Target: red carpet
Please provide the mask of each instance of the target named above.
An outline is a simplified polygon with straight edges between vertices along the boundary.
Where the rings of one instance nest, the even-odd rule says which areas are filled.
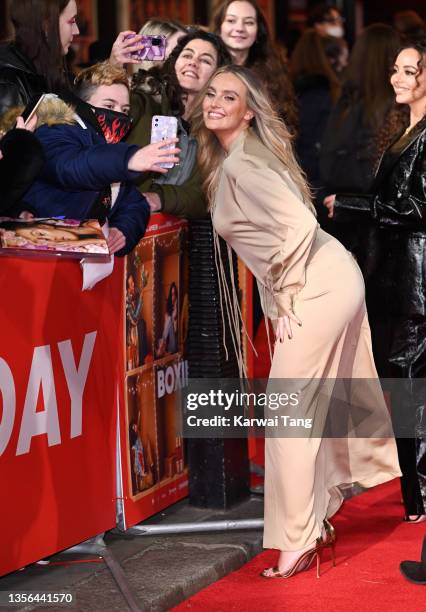
[[[315,567],[290,579],[265,579],[258,576],[263,568],[275,564],[276,552],[267,551],[259,555],[242,568],[200,592],[174,609],[179,611],[192,610],[207,612],[227,612],[234,609],[243,612],[297,611],[366,612],[419,612],[426,609],[426,587],[409,583],[399,574],[399,562],[404,559],[419,560],[422,542],[426,531],[426,524],[410,525],[401,522],[403,511],[400,501],[399,483],[395,480],[361,495],[345,503],[341,511],[333,519],[338,538],[336,547],[337,565],[334,569],[331,564],[329,551],[324,551],[320,579],[316,578]]]

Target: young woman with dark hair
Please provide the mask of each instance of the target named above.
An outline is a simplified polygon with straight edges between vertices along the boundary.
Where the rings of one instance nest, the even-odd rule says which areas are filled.
[[[282,61],[274,46],[266,20],[256,0],[225,0],[217,8],[213,15],[210,28],[223,39],[233,59],[234,63],[251,69],[266,87],[275,107],[288,126],[291,132],[295,133],[297,124],[297,107],[291,81],[288,75],[287,67]]]
[[[319,172],[320,145],[329,115],[341,91],[339,79],[327,56],[326,45],[329,39],[334,40],[338,39],[320,35],[313,29],[308,29],[302,35],[297,43],[292,55],[290,65],[290,71],[299,105],[300,127],[295,143],[297,155],[302,168],[306,174],[309,183],[318,197],[318,213],[322,213],[324,209],[322,202],[325,194],[321,192],[321,184]]]
[[[391,26],[378,23],[367,27],[359,36],[352,50],[342,87],[342,93],[330,115],[321,145],[320,158],[320,178],[325,193],[329,194],[337,191],[349,193],[368,193],[372,183],[376,167],[383,152],[395,138],[406,121],[406,111],[396,106],[393,90],[389,82],[389,71],[400,43],[399,36]],[[350,250],[354,253],[362,268],[366,251],[371,250],[375,234],[365,228],[361,217],[357,222],[347,223],[340,215],[327,224],[327,230],[334,235]]]
[[[426,292],[425,281],[426,259],[426,182],[426,40],[405,44],[395,59],[390,80],[397,104],[405,106],[409,113],[409,124],[406,131],[401,124],[399,137],[384,153],[369,194],[329,196],[325,201],[330,214],[345,215],[352,224],[355,214],[365,216],[376,230],[375,248],[366,253],[365,274],[367,303],[372,332],[374,354],[379,373],[384,378],[401,379],[392,396],[392,411],[395,424],[399,457],[403,475],[401,481],[406,521],[416,523],[426,521],[426,415],[423,393],[416,392],[415,378],[424,378],[426,374]],[[411,390],[401,397],[397,395],[402,388]]]
[[[231,62],[231,57],[219,36],[202,30],[195,30],[180,39],[178,43],[162,67],[139,71],[133,78],[133,94],[131,98],[131,113],[133,120],[133,128],[127,142],[143,146],[148,143],[150,139],[152,116],[157,115],[172,115],[178,118],[179,149],[181,149],[180,164],[169,171],[166,177],[151,176],[138,183],[138,187],[148,200],[152,212],[161,211],[183,217],[196,218],[205,216],[207,209],[196,162],[197,146],[195,139],[189,135],[189,117],[195,98],[216,68]]]
[[[15,29],[15,40],[11,43],[0,47],[0,115],[10,108],[20,106],[25,106],[32,100],[47,92],[56,92],[69,85],[66,74],[64,59],[74,38],[79,32],[76,21],[77,7],[75,0],[14,0],[10,7],[10,17]]]
[[[401,112],[396,113],[394,94],[389,81],[389,70],[400,43],[399,36],[391,26],[377,23],[367,27],[358,38],[352,50],[342,87],[342,93],[331,115],[323,140],[321,154],[321,169],[322,179],[329,193],[333,193],[337,190],[359,192],[368,191],[379,157],[397,134],[401,121]]]
[[[56,93],[74,105],[79,106],[79,101],[72,93],[72,83],[66,67],[65,58],[69,51],[74,37],[80,33],[77,24],[77,0],[14,0],[10,4],[10,18],[15,30],[14,42],[0,46],[0,116],[11,108],[24,107],[30,102],[34,102],[44,93]],[[123,44],[124,36],[132,32],[119,33],[110,56],[118,64],[131,52],[141,48],[139,35],[133,40],[128,40]],[[90,115],[81,110],[85,117],[90,123]],[[132,63],[136,60],[126,60]]]

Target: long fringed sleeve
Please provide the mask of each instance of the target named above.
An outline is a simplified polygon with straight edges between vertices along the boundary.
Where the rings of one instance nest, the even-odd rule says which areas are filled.
[[[273,293],[279,316],[284,316],[292,306],[293,297],[305,284],[305,272],[306,264],[316,233],[318,225],[314,215],[287,184],[283,177],[270,168],[252,168],[238,176],[236,183],[236,200],[249,222],[259,228],[259,239],[267,249],[269,262],[263,284]]]

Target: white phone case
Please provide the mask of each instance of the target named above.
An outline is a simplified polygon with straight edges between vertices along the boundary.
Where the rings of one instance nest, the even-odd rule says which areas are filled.
[[[168,116],[154,115],[152,119],[151,136],[151,143],[156,143],[177,137],[177,128],[178,127],[177,118],[172,116]],[[160,166],[167,169],[173,168],[174,164],[172,163],[161,163]],[[174,144],[168,146],[164,148],[171,149],[175,148]]]

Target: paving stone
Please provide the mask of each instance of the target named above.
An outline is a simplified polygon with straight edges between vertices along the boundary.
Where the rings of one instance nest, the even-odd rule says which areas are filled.
[[[240,567],[247,561],[262,550],[262,530],[249,530],[182,533],[161,536],[133,535],[129,532],[123,533],[115,530],[106,534],[104,540],[114,558],[120,563],[130,588],[143,612],[161,612],[169,610],[195,593]],[[110,571],[98,555],[70,554],[55,555],[48,566],[31,565],[22,571],[0,578],[0,591],[44,591],[59,592],[66,589],[76,594],[76,604],[74,608],[64,606],[46,607],[27,606],[13,609],[25,612],[40,611],[63,612],[67,609],[79,612],[125,612],[128,607]],[[263,513],[263,498],[253,495],[249,500],[227,511],[215,511],[191,507],[185,499],[143,523],[153,524],[193,523],[207,521],[261,518]],[[82,563],[82,559],[94,561]],[[0,610],[12,610],[0,606]],[[56,563],[66,563],[66,565],[53,565]]]

